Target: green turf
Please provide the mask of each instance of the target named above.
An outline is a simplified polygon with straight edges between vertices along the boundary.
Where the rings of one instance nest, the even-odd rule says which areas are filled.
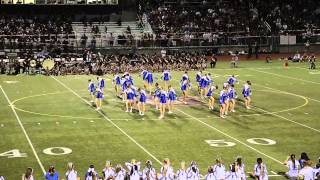
[[[216,69],[208,69],[212,74],[217,85],[221,85],[231,73],[237,75],[241,83],[235,87],[240,95],[244,80],[252,80],[253,103],[256,108],[247,111],[240,102],[242,98],[238,101],[236,112],[223,119],[218,118],[218,111],[211,112],[207,109],[206,104],[201,102],[196,105],[177,105],[174,115],[168,115],[162,120],[158,120],[159,113],[155,111],[153,106],[148,105],[146,116],[140,117],[137,113],[129,114],[124,112],[124,104],[116,98],[111,83],[111,75],[106,75],[107,93],[102,111],[105,115],[104,117],[83,101],[89,99],[87,91],[87,80],[95,76],[73,76],[55,77],[57,81],[50,77],[37,75],[33,76],[20,75],[16,76],[0,76],[0,84],[12,102],[39,158],[45,169],[50,165],[55,165],[57,170],[61,175],[65,173],[67,162],[71,161],[75,163],[78,173],[83,177],[89,165],[94,164],[100,173],[106,160],[112,160],[112,164],[123,163],[133,158],[143,162],[150,158],[158,171],[160,166],[157,160],[161,161],[166,157],[170,158],[175,169],[179,168],[179,161],[184,160],[188,162],[195,160],[199,165],[201,174],[205,175],[207,166],[212,165],[216,157],[222,157],[227,166],[239,155],[243,156],[247,171],[251,171],[257,157],[262,157],[268,166],[269,174],[273,171],[277,173],[285,171],[285,167],[279,163],[283,161],[290,152],[298,155],[305,150],[313,160],[319,156],[320,142],[319,104],[320,70],[311,71],[307,69],[307,64],[290,64],[290,68],[284,69],[279,61],[267,65],[262,61],[246,61],[241,63],[239,69],[230,69],[227,62],[219,62]],[[0,138],[0,153],[15,149],[27,154],[27,157],[15,158],[0,157],[0,175],[4,175],[8,179],[19,179],[26,168],[30,166],[35,169],[35,178],[41,179],[42,171],[26,138],[12,110],[3,93],[0,92]],[[67,155],[55,156],[44,154],[43,150],[51,147],[66,147],[72,149],[72,153]],[[252,144],[246,141],[250,138],[267,138],[276,141],[275,145],[267,146]],[[233,147],[211,147],[204,140],[223,140],[235,143]],[[181,95],[178,81],[184,72],[171,72],[174,79],[172,83],[179,95]],[[140,78],[134,74],[135,83],[139,86],[143,85]],[[194,80],[195,72],[189,72],[189,76]],[[193,85],[192,95],[196,95],[196,87]],[[282,179],[283,177],[274,176],[273,179]],[[5,81],[18,81],[11,84]]]

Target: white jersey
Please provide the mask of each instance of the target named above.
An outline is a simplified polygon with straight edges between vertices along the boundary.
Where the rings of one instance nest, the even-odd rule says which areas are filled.
[[[126,171],[123,169],[121,170],[117,173],[114,174],[114,180],[124,180],[125,179]]]
[[[292,160],[290,160],[287,162],[287,166],[289,169],[288,174],[287,172],[288,177],[298,177],[299,171],[299,167],[300,165],[298,159],[297,161],[296,159],[294,164]]]
[[[196,166],[195,168],[195,171],[192,170],[192,167],[189,167],[187,170],[187,179],[190,180],[199,180],[200,176],[199,174],[199,170]]]
[[[187,174],[186,170],[182,169],[179,169],[176,173],[176,180],[186,180],[187,178]]]
[[[303,179],[306,180],[315,180],[315,178],[314,169],[308,166],[303,168],[302,168],[299,173],[299,176],[303,176]]]
[[[215,173],[209,173],[205,175],[204,179],[207,180],[216,180],[216,178],[214,174]]]
[[[218,166],[217,164],[213,166],[214,175],[216,176],[217,180],[225,179],[225,166],[223,164],[219,165]]]
[[[243,180],[246,180],[245,167],[244,163],[243,165],[242,163],[241,166],[237,165],[237,172],[236,172],[239,178]]]
[[[132,171],[134,172],[130,174],[130,180],[140,180],[140,173],[137,171]]]
[[[66,180],[77,180],[77,171],[73,170],[66,172],[65,177],[66,175]]]
[[[254,175],[258,177],[259,177],[260,180],[268,180],[268,175],[267,168],[265,164],[261,163],[262,164],[256,164],[254,167]]]
[[[144,169],[142,173],[142,179],[145,180],[156,180],[156,172],[154,168],[146,168],[148,167],[144,168]]]
[[[103,171],[104,176],[104,180],[106,180],[111,177],[114,177],[115,173],[115,172],[114,168],[110,167],[106,168],[104,168]]]
[[[160,170],[160,174],[158,178],[160,180],[172,180],[174,179],[174,175],[173,168],[170,166],[166,167],[166,169],[163,165]]]
[[[32,175],[28,178],[27,179],[24,175],[22,179],[25,180],[34,180],[34,177]],[[0,180],[5,180],[3,176],[0,176]]]
[[[226,173],[226,175],[225,180],[241,180],[241,178],[242,177],[238,176],[237,172],[232,172],[230,171]]]

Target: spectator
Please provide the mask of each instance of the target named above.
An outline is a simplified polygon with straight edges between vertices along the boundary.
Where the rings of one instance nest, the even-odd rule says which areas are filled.
[[[67,171],[65,175],[66,176],[66,180],[77,180],[78,176],[77,175],[77,170],[76,172],[74,166],[72,162],[69,162],[67,166]]]
[[[114,178],[115,174],[115,171],[111,164],[112,163],[108,160],[107,159],[105,166],[105,167],[102,171],[103,175],[103,179],[106,180]]]
[[[95,165],[90,165],[88,170],[86,174],[85,175],[85,180],[98,180],[99,178],[98,173],[95,171],[94,166]]]
[[[34,180],[33,175],[33,169],[29,167],[29,169],[28,167],[25,174],[23,174],[22,179],[23,180]]]
[[[45,176],[45,179],[48,180],[59,180],[59,176],[58,172],[55,171],[55,167],[54,166],[50,166],[48,171]]]
[[[310,160],[305,160],[307,161],[303,161],[303,167],[299,172],[299,179],[308,180],[315,180],[315,175],[314,170],[311,166],[311,164],[312,164]]]
[[[268,175],[267,166],[263,163],[262,158],[257,158],[257,164],[255,164],[254,169],[253,175],[252,173],[251,175],[256,178],[256,180],[268,180]]]
[[[289,170],[285,175],[291,180],[296,180],[298,177],[298,173],[300,168],[299,161],[295,159],[295,155],[293,154],[291,154],[283,164],[287,166]]]
[[[156,177],[156,170],[152,167],[152,163],[149,159],[148,161],[147,159],[145,167],[143,170],[142,175],[142,179],[145,180],[154,180],[158,179]]]

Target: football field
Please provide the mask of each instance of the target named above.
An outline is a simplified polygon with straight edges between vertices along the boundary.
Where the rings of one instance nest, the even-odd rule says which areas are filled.
[[[92,107],[87,89],[89,79],[95,80],[97,76],[75,75],[54,77],[38,75],[34,76],[24,75],[12,76],[0,75],[0,174],[10,180],[19,180],[27,167],[33,167],[35,171],[35,179],[42,179],[43,173],[53,164],[63,180],[67,162],[73,162],[82,180],[90,164],[94,164],[99,173],[103,168],[106,160],[111,160],[113,165],[126,162],[135,159],[142,162],[142,168],[146,160],[151,159],[158,173],[163,159],[168,157],[171,161],[175,171],[179,168],[179,162],[183,160],[188,163],[193,160],[197,162],[202,176],[206,174],[208,166],[212,165],[217,157],[222,157],[227,169],[237,156],[242,156],[248,172],[252,172],[257,157],[261,157],[267,165],[270,179],[285,179],[280,174],[286,171],[286,167],[282,163],[290,153],[295,153],[298,159],[301,152],[307,152],[312,161],[320,157],[320,70],[308,70],[306,63],[291,63],[288,69],[284,69],[279,61],[267,64],[263,61],[243,61],[239,68],[231,69],[228,62],[218,62],[217,68],[205,70],[211,73],[214,81],[220,88],[215,93],[216,100],[223,84],[232,73],[236,76],[239,82],[235,87],[239,96],[236,107],[236,112],[228,115],[226,119],[219,118],[218,104],[215,105],[215,111],[210,111],[207,106],[206,99],[201,100],[197,97],[197,89],[195,81],[195,71],[190,71],[189,76],[192,80],[192,88],[190,93],[189,104],[185,105],[178,101],[173,114],[166,114],[164,119],[158,120],[159,112],[155,110],[154,106],[149,104],[145,116],[141,116],[137,113],[126,113],[124,104],[121,99],[117,98],[112,83],[113,75],[105,75],[106,85],[106,90],[102,111],[97,111]],[[245,80],[250,80],[252,84],[252,96],[253,108],[249,110],[244,107],[241,92]],[[171,72],[172,79],[171,83],[180,97],[180,82],[183,72]],[[133,74],[134,82],[139,88],[143,83],[138,74]],[[160,73],[156,73],[157,81],[161,84]]]

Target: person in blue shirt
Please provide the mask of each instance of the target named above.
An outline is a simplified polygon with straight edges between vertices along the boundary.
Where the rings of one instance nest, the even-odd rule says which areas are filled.
[[[95,171],[94,166],[95,165],[90,165],[88,170],[86,174],[85,175],[85,180],[95,180],[99,179],[99,176],[97,172]]]
[[[92,83],[91,79],[89,79],[88,82],[89,83],[88,88],[89,93],[91,97],[91,101],[93,104],[95,97],[94,96],[95,90],[95,86],[93,82]]]
[[[59,176],[58,172],[55,171],[55,167],[54,166],[50,166],[48,171],[45,175],[45,179],[48,180],[59,180]]]
[[[224,89],[222,90],[221,90],[219,98],[220,110],[220,116],[221,118],[225,118],[224,114],[225,115],[226,108],[227,92],[227,86],[226,86],[222,88]]]
[[[103,92],[105,85],[105,80],[101,77],[97,77],[98,84],[97,88],[100,88],[102,92]]]
[[[143,116],[145,112],[145,106],[147,98],[147,95],[145,90],[140,88],[138,89],[139,95],[139,104],[138,102],[139,115]]]
[[[163,86],[166,91],[168,88],[169,81],[171,80],[171,76],[169,71],[168,70],[164,70],[162,74],[161,79],[163,80],[164,84],[164,86]]]
[[[96,110],[100,110],[102,106],[103,94],[102,90],[99,88],[97,88],[96,91]]]
[[[218,90],[218,86],[211,85],[209,89],[208,90],[207,95],[206,95],[208,99],[208,104],[209,110],[213,110],[214,108],[214,103],[215,101],[214,96],[214,92],[217,88]]]
[[[140,75],[142,78],[144,86],[144,88],[147,88],[148,85],[147,80],[148,71],[147,70],[143,70]]]
[[[187,79],[183,81],[182,81],[181,85],[181,89],[183,96],[183,103],[186,104],[187,104],[186,99],[188,95],[188,93],[189,83]]]
[[[229,85],[235,85],[233,84],[238,83],[237,78],[236,80],[235,75],[231,75],[231,77],[227,80],[229,81],[227,81]]]
[[[236,102],[237,94],[234,88],[234,85],[232,84],[230,85],[229,86],[228,91],[229,105],[229,109],[227,109],[231,112],[235,112],[235,106]]]
[[[150,96],[152,92],[153,79],[153,75],[151,71],[149,71],[146,76],[147,83],[147,87],[149,91]]]
[[[172,86],[170,84],[168,87],[168,101],[169,99],[168,105],[168,109],[169,109],[168,113],[171,114],[173,113],[174,105],[174,103],[176,99],[176,93]]]
[[[198,88],[198,92],[201,97],[201,85],[202,71],[198,71],[196,74],[196,79],[195,79],[197,83]]]
[[[251,83],[250,81],[246,81],[246,83],[244,85],[242,92],[243,95],[245,100],[245,105],[247,109],[251,109],[251,94],[252,96],[251,87]]]
[[[135,95],[134,91],[131,87],[131,85],[129,85],[125,91],[124,94],[125,92],[126,98],[126,112],[132,112],[134,101]]]
[[[114,78],[112,82],[114,84],[114,88],[116,93],[119,98],[120,96],[120,92],[121,94],[120,90],[121,82],[121,77],[118,75],[114,75]]]
[[[202,76],[200,80],[200,98],[203,99],[206,94],[206,90],[208,82],[207,84],[207,75],[206,74]]]
[[[155,83],[155,87],[154,96],[153,94],[154,99],[155,109],[158,110],[159,108],[160,94],[161,89],[158,83]]]
[[[160,114],[159,119],[163,119],[164,117],[166,107],[167,103],[167,96],[168,96],[166,91],[162,89],[160,91],[159,105],[160,107]]]

